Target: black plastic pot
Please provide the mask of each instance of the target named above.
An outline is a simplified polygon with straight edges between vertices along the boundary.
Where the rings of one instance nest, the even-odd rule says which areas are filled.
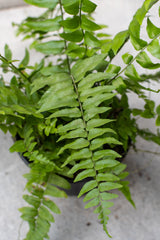
[[[73,182],[73,179],[67,178],[67,180],[71,185],[71,189],[68,190],[64,189],[66,190],[62,189],[68,194],[66,195],[73,196],[77,196],[79,193],[84,184],[90,180],[92,178],[87,178],[83,180],[76,183]],[[29,167],[29,164],[32,162],[29,162],[27,158],[26,158],[22,155],[19,153],[18,153],[22,161]]]
[[[73,196],[77,196],[79,193],[84,184],[90,180],[91,180],[91,178],[87,178],[83,180],[76,183],[73,182],[73,179],[67,178],[67,180],[71,185],[71,189],[67,190],[64,191],[68,194],[66,195]],[[127,153],[128,151],[128,149],[125,153],[122,147],[123,146],[118,146],[118,149],[114,149],[116,150],[121,154],[122,158],[116,159],[121,162],[122,162]],[[19,155],[23,162],[29,167],[29,164],[33,162],[29,162],[29,160],[19,153]],[[131,145],[131,141],[129,138],[129,145]]]

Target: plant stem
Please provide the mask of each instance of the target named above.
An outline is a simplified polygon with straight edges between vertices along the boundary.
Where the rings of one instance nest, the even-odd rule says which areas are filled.
[[[87,123],[84,116],[84,112],[81,100],[80,99],[80,95],[78,91],[78,87],[77,86],[73,75],[72,74],[71,70],[70,61],[68,55],[66,55],[68,68],[69,73],[71,77],[73,86],[74,86],[75,92],[76,92],[79,105],[79,106],[81,113],[81,117],[83,121],[84,125],[84,128],[86,132],[87,136],[86,138],[89,143],[89,149],[91,153],[91,160],[93,164],[93,169],[95,173],[95,181],[96,181],[99,194],[98,195],[99,202],[102,208],[102,209],[103,219],[105,215],[105,214],[102,202],[103,202],[102,198],[100,194],[100,190],[99,183],[97,177],[97,169],[96,171],[95,161],[93,161],[93,150],[90,150],[91,146],[91,140],[89,140],[89,131],[87,129]],[[63,10],[61,0],[59,0],[59,1],[61,12],[62,19],[64,19]],[[65,44],[65,50],[67,50],[67,42],[68,41],[64,40]],[[81,3],[80,8],[82,8],[82,1],[84,0],[81,0]],[[110,236],[107,230],[105,229],[108,235],[109,236]],[[104,229],[105,227],[105,222],[104,224]],[[81,11],[80,9],[80,13],[81,15]]]
[[[71,77],[74,88],[77,95],[78,96],[78,100],[80,109],[82,116],[82,118],[86,129],[86,123],[84,119],[84,115],[83,111],[82,102],[81,104],[79,93],[75,82],[74,77],[71,72],[70,61],[68,56],[66,53],[66,56],[68,68],[69,73]],[[60,8],[61,12],[62,20],[64,20],[64,15],[63,13],[62,4],[61,0],[59,0]],[[64,40],[65,45],[65,49],[67,52],[67,42],[68,41]],[[64,29],[63,30],[64,32]]]
[[[160,37],[160,34],[157,35],[157,36],[152,39],[153,40],[149,42],[146,46],[142,48],[140,52],[138,52],[138,53],[131,61],[128,65],[123,68],[120,72],[115,75],[117,76],[114,76],[114,77],[110,79],[111,80],[106,83],[111,83],[112,81],[118,77],[132,64],[133,64],[133,63],[142,52],[156,39],[159,37]]]
[[[11,62],[8,61],[7,58],[6,58],[0,54],[0,60],[5,63],[9,65],[10,68],[22,78],[23,78],[24,81],[28,81],[28,77],[21,71]]]
[[[80,23],[80,27],[83,35],[83,40],[85,36],[85,33],[81,26],[82,24],[82,10],[83,0],[81,0],[79,10]],[[85,52],[84,56],[86,56],[87,50],[88,49],[87,44],[83,44],[85,45]]]

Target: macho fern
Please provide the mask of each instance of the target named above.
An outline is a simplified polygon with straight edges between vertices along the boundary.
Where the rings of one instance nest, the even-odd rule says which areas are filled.
[[[113,206],[112,199],[119,197],[109,190],[119,189],[133,206],[135,206],[128,187],[129,182],[124,180],[129,174],[125,171],[126,165],[120,162],[121,152],[127,152],[130,142],[135,143],[138,134],[147,140],[151,140],[159,144],[157,140],[158,136],[138,127],[136,120],[132,115],[148,118],[152,118],[158,115],[156,122],[159,126],[159,106],[155,109],[155,103],[147,97],[146,91],[160,92],[143,86],[144,82],[154,79],[159,81],[159,74],[142,76],[136,69],[135,62],[143,68],[150,69],[158,69],[160,64],[152,62],[146,51],[160,60],[159,51],[160,47],[159,43],[160,29],[154,25],[148,17],[146,31],[151,41],[141,39],[140,31],[143,20],[150,9],[159,0],[145,0],[142,6],[136,13],[127,30],[120,32],[111,40],[108,34],[102,33],[104,25],[98,25],[90,15],[96,10],[96,4],[88,0],[46,0],[42,1],[36,0],[25,0],[27,3],[47,9],[40,17],[30,17],[24,20],[18,27],[18,34],[23,34],[25,38],[33,38],[32,47],[44,54],[41,62],[28,70],[29,54],[27,50],[23,59],[17,68],[14,64],[10,49],[5,45],[5,56],[0,55],[1,65],[4,73],[10,71],[14,74],[10,85],[6,85],[3,78],[0,82],[0,113],[1,117],[0,126],[5,133],[8,129],[12,135],[18,138],[10,150],[19,152],[30,161],[30,173],[25,175],[27,181],[26,188],[30,193],[24,195],[24,199],[31,207],[21,207],[22,218],[29,222],[29,230],[25,240],[40,240],[47,239],[50,226],[50,222],[55,222],[51,212],[60,213],[59,207],[48,197],[68,197],[63,189],[69,189],[70,185],[66,179],[71,178],[76,182],[88,179],[81,189],[78,197],[84,196],[85,208],[94,207],[94,211],[103,225],[103,229],[110,236],[106,226],[110,212],[109,208]],[[145,101],[144,109],[130,109],[128,102],[127,92],[133,92]],[[120,54],[123,47],[129,40],[137,52],[135,56],[127,52],[121,56],[126,67],[114,64],[115,57]],[[58,55],[58,61],[54,64],[49,57]]]
[[[105,55],[102,54],[89,57],[77,63],[71,69],[69,57],[67,55],[68,74],[62,73],[58,73],[51,77],[48,82],[41,85],[42,79],[40,79],[34,82],[34,88],[40,88],[44,87],[44,84],[48,84],[52,86],[45,92],[40,101],[41,107],[39,111],[42,112],[51,110],[55,111],[52,115],[52,117],[57,113],[55,110],[61,108],[61,112],[65,112],[65,116],[70,118],[70,112],[66,113],[68,109],[73,107],[73,111],[77,106],[77,113],[79,110],[79,118],[72,120],[65,125],[57,127],[57,133],[62,135],[59,140],[70,139],[64,142],[64,146],[59,151],[58,155],[62,155],[65,150],[73,150],[69,154],[69,158],[71,158],[76,155],[78,162],[69,172],[71,174],[83,169],[76,177],[74,181],[80,181],[88,177],[92,177],[94,179],[85,184],[81,191],[79,196],[87,192],[91,193],[91,190],[96,192],[96,194],[92,196],[93,200],[85,206],[87,207],[98,206],[99,212],[99,216],[104,226],[104,229],[107,233],[106,225],[108,218],[106,214],[109,210],[105,208],[112,206],[113,204],[104,200],[112,199],[112,195],[104,195],[104,191],[122,187],[119,183],[110,182],[105,184],[103,182],[107,177],[115,181],[120,179],[112,174],[108,175],[103,174],[107,168],[112,168],[120,164],[119,162],[115,160],[116,153],[109,150],[100,151],[93,151],[99,149],[105,144],[121,144],[114,136],[115,133],[112,129],[103,127],[112,120],[108,119],[103,119],[99,117],[99,113],[105,112],[110,108],[104,107],[102,108],[98,106],[105,101],[110,100],[116,95],[110,92],[115,89],[111,86],[101,86],[92,88],[94,84],[100,82],[105,79],[109,79],[112,75],[100,72],[96,74],[89,73],[85,79],[84,77],[88,71],[92,71],[100,64],[104,61]],[[67,42],[65,33],[60,35],[64,37],[65,50],[67,51]],[[81,162],[81,154],[84,149],[86,154]],[[83,92],[83,82],[87,83],[88,78],[88,90],[86,84]],[[94,154],[101,154],[95,161],[94,158]],[[63,16],[61,1],[59,1],[62,15]],[[109,136],[104,138],[104,134],[108,134]],[[77,139],[72,142],[71,139]],[[100,175],[97,173],[100,169]],[[83,25],[79,27],[83,29]],[[103,138],[97,138],[101,136]]]

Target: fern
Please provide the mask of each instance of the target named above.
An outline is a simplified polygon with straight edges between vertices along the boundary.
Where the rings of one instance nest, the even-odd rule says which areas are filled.
[[[55,222],[51,212],[58,214],[60,213],[60,211],[56,204],[48,197],[55,197],[66,198],[67,196],[64,191],[59,189],[59,187],[63,189],[70,189],[70,185],[67,180],[60,176],[61,169],[52,161],[51,156],[44,155],[43,151],[36,148],[37,142],[33,134],[34,130],[30,125],[26,125],[24,129],[24,141],[20,140],[15,143],[10,149],[11,152],[16,151],[23,152],[23,155],[29,159],[31,168],[30,173],[25,174],[24,176],[27,180],[26,188],[30,194],[23,196],[24,200],[31,206],[24,207],[20,209],[22,219],[29,223],[29,231],[25,239],[42,239],[47,238],[47,234],[49,230],[50,226],[50,222]],[[59,175],[55,174],[56,171],[59,172]]]
[[[74,181],[80,181],[87,177],[91,177],[94,179],[85,184],[80,192],[79,197],[85,193],[91,194],[91,192],[96,191],[97,195],[92,195],[93,200],[85,206],[87,207],[98,206],[99,213],[99,217],[103,223],[104,229],[107,233],[106,224],[107,223],[109,210],[105,209],[113,205],[109,202],[105,202],[105,200],[110,199],[115,196],[105,194],[105,191],[122,187],[119,183],[110,182],[106,183],[102,182],[108,177],[103,172],[120,164],[115,158],[116,153],[109,150],[99,151],[92,151],[99,149],[105,144],[121,144],[116,138],[112,137],[104,138],[104,133],[113,133],[112,129],[103,127],[112,120],[108,119],[99,119],[98,114],[107,110],[108,107],[98,108],[100,104],[107,100],[111,100],[115,94],[110,91],[115,88],[111,86],[106,87],[102,86],[92,88],[98,81],[102,82],[104,80],[113,76],[113,74],[107,74],[103,73],[91,74],[84,78],[87,72],[92,71],[104,60],[105,55],[96,55],[83,60],[77,63],[71,69],[69,59],[67,57],[69,74],[61,73],[54,74],[54,77],[49,77],[47,82],[44,82],[43,79],[37,79],[33,84],[33,91],[38,90],[46,85],[51,85],[42,97],[39,103],[41,105],[39,112],[54,110],[52,117],[57,114],[57,110],[61,109],[61,113],[65,111],[65,117],[70,117],[70,112],[67,116],[67,108],[72,108],[71,111],[77,109],[77,114],[79,111],[79,117],[62,126],[57,126],[57,133],[61,135],[58,141],[66,139],[63,144],[64,146],[60,148],[58,155],[62,155],[65,150],[72,150],[69,157],[71,159],[76,154],[79,163],[73,166],[69,172],[69,174],[73,174],[80,170],[84,170],[77,175]],[[82,150],[88,153],[89,158],[88,159],[85,153],[85,157],[81,162],[81,156]],[[88,82],[88,90],[86,84],[84,92],[83,90],[83,82]],[[119,178],[111,174],[110,179],[119,180]],[[100,154],[100,157],[95,160],[93,155]],[[60,36],[64,36],[66,40],[66,34]],[[69,143],[67,139],[73,139],[69,141]],[[68,162],[68,157],[66,161]]]
[[[22,213],[21,217],[26,221],[28,221],[30,229],[26,237],[26,240],[29,239],[41,239],[48,238],[47,234],[49,230],[50,226],[50,222],[54,222],[54,220],[53,216],[51,212],[58,214],[60,213],[60,211],[56,204],[48,198],[48,196],[55,197],[67,197],[66,193],[63,191],[58,189],[57,187],[52,185],[54,182],[54,185],[55,185],[57,180],[58,187],[59,186],[68,189],[70,186],[67,181],[63,178],[57,175],[51,174],[51,173],[46,177],[48,178],[46,182],[44,187],[37,185],[30,187],[30,195],[24,195],[23,197],[26,202],[32,206],[33,207],[24,207],[20,209],[21,214]]]
[[[10,86],[6,86],[4,80],[0,80],[0,113],[1,117],[0,126],[5,133],[8,129],[14,137],[19,135],[21,139],[16,141],[10,149],[11,152],[17,151],[24,155],[30,163],[30,173],[26,174],[28,195],[24,195],[24,199],[30,206],[21,208],[22,218],[29,223],[29,231],[25,240],[40,240],[47,239],[50,226],[50,222],[55,222],[52,213],[60,213],[59,207],[49,197],[68,197],[63,189],[69,189],[70,185],[66,178],[73,178],[75,182],[87,179],[80,192],[78,197],[84,196],[83,201],[86,202],[85,208],[94,207],[94,211],[103,225],[104,231],[110,236],[106,225],[109,219],[110,209],[113,205],[112,199],[117,198],[118,195],[109,191],[116,189],[122,192],[130,203],[135,206],[128,187],[129,182],[124,180],[129,174],[125,171],[126,165],[117,160],[123,156],[116,150],[122,148],[126,153],[130,141],[135,142],[138,134],[144,138],[160,144],[158,140],[159,133],[156,135],[147,130],[140,130],[136,121],[136,115],[145,118],[156,118],[156,123],[159,127],[160,117],[159,105],[155,110],[155,103],[147,98],[146,91],[152,91],[158,93],[159,91],[143,86],[144,82],[154,80],[159,81],[159,73],[144,75],[139,74],[136,68],[136,64],[146,69],[159,69],[160,62],[153,63],[147,53],[160,60],[159,47],[160,30],[146,15],[150,9],[159,0],[145,0],[142,6],[135,14],[127,30],[120,32],[111,40],[109,35],[102,32],[104,26],[96,24],[91,14],[96,8],[96,4],[88,0],[25,0],[27,3],[47,9],[40,17],[34,18],[29,17],[18,25],[18,34],[23,34],[25,38],[33,38],[32,47],[44,54],[44,58],[27,73],[27,69],[29,61],[29,52],[25,50],[25,56],[17,68],[14,64],[9,46],[5,45],[5,56],[0,55],[1,65],[4,73],[10,71],[14,74]],[[121,53],[121,49],[129,40],[137,52],[134,56],[129,53],[125,53],[121,57],[125,65],[124,69],[114,64],[114,57]],[[144,100],[144,109],[130,109],[128,102],[127,92],[133,92]],[[150,40],[141,39],[140,31],[142,23],[146,19],[147,23],[146,32]],[[53,55],[58,55],[58,61],[56,65],[46,60]]]

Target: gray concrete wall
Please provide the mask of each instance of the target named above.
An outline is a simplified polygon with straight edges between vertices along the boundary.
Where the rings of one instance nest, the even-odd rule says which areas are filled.
[[[22,0],[0,0],[0,9],[2,9],[16,7],[25,5],[25,2]]]

